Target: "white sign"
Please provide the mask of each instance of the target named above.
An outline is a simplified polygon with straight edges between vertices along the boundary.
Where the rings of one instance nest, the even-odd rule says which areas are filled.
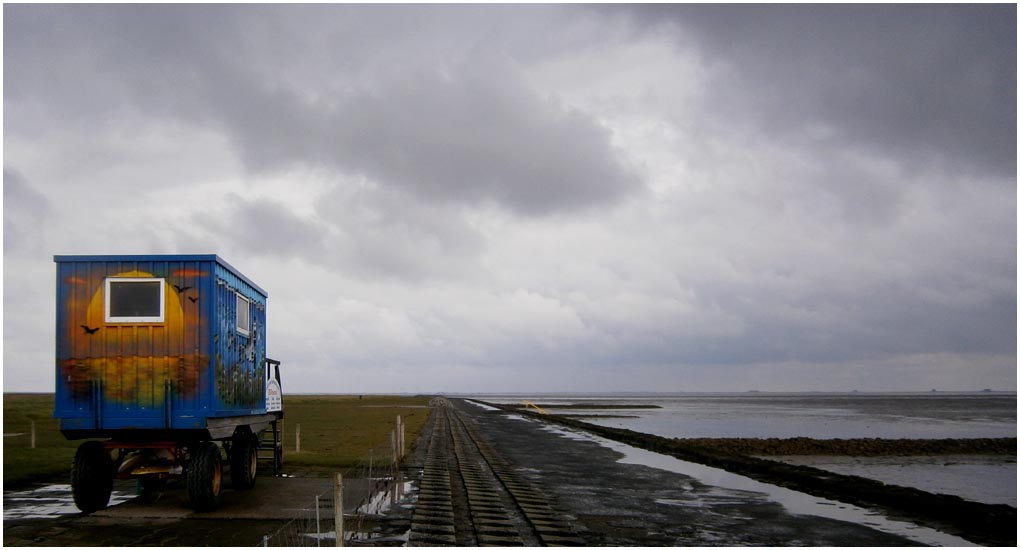
[[[266,389],[266,411],[271,412],[282,411],[282,390],[279,383],[275,379],[271,379],[267,382]]]

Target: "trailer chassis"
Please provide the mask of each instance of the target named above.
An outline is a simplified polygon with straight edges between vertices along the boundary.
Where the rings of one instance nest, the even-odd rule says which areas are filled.
[[[206,430],[169,431],[155,430],[150,432],[125,430],[103,431],[76,431],[64,435],[82,437],[111,437],[104,441],[88,440],[79,446],[72,465],[71,480],[73,498],[77,507],[87,514],[108,506],[114,479],[137,479],[142,501],[153,502],[159,498],[169,480],[183,479],[187,487],[190,503],[197,511],[210,511],[218,506],[223,483],[224,461],[229,465],[230,484],[235,491],[254,488],[258,462],[259,435],[282,417],[282,412],[240,417],[210,418]],[[279,470],[280,453],[274,451],[274,474]]]

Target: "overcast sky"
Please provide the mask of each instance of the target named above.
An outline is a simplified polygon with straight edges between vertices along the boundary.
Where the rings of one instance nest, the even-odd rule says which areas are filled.
[[[4,136],[3,159],[3,390],[53,391],[55,254],[217,253],[269,292],[268,353],[284,362],[284,389],[293,392],[702,391],[1017,389],[1016,5],[654,6],[61,5],[3,5]]]

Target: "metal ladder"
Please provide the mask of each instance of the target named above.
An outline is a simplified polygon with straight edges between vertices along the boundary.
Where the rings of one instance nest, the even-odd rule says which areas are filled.
[[[280,418],[271,423],[269,428],[261,432],[259,445],[257,455],[258,460],[263,461],[271,461],[273,466],[273,476],[279,476],[282,470],[283,453],[284,419]]]

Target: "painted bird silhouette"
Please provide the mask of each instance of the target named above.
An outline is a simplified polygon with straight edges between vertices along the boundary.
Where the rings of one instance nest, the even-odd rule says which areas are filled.
[[[173,286],[176,290],[178,293],[182,293],[187,290],[193,287],[190,286],[186,286],[182,287],[177,285],[173,285]]]
[[[188,296],[188,299],[193,303],[197,303],[198,299],[199,298],[195,297]]]
[[[100,327],[92,328],[91,328],[86,325],[80,325],[83,330],[84,330],[86,334],[91,335],[95,333],[99,330],[100,330]]]

